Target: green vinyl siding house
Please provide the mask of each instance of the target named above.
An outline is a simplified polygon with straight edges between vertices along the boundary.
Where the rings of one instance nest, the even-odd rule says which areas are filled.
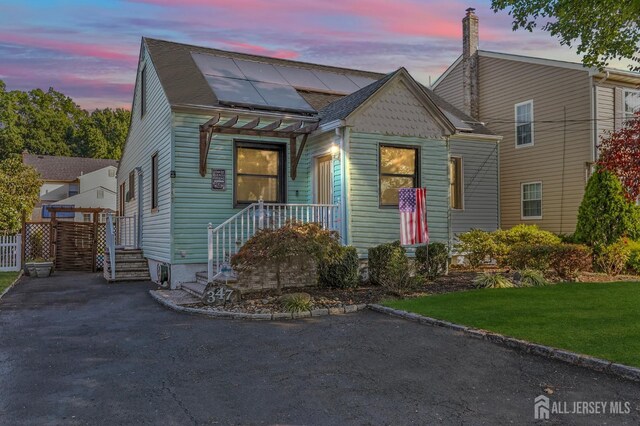
[[[208,270],[208,279],[259,227],[279,227],[289,219],[318,222],[340,232],[343,243],[355,246],[363,259],[371,246],[399,239],[398,187],[421,186],[428,188],[427,207],[431,241],[450,242],[455,232],[473,227],[473,206],[465,210],[463,226],[453,224],[450,191],[463,194],[466,175],[482,174],[482,185],[497,193],[497,159],[466,161],[472,166],[452,184],[451,145],[455,144],[457,156],[465,156],[465,144],[471,144],[470,155],[491,156],[500,139],[415,81],[404,68],[384,74],[250,55],[143,38],[133,101],[131,126],[118,172],[120,216],[134,216],[139,245],[148,261],[151,278],[157,281],[160,270],[168,272],[172,288],[194,281],[197,273]],[[497,229],[498,203],[484,203],[479,227]]]

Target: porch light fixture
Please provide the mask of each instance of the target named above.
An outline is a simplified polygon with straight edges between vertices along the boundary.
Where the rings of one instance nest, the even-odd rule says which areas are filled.
[[[330,148],[330,153],[334,159],[337,159],[339,157],[339,153],[340,153],[339,147],[337,144],[333,143]]]

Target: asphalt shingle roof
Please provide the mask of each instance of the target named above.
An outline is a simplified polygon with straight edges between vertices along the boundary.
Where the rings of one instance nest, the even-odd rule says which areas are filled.
[[[23,163],[34,167],[40,174],[43,180],[58,181],[75,181],[80,175],[89,173],[103,168],[109,166],[117,167],[118,163],[116,160],[58,156],[39,155],[23,153]]]

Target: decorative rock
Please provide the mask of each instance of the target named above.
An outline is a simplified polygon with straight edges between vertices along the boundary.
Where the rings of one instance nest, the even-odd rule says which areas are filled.
[[[303,318],[312,316],[310,311],[301,311],[299,312],[293,312],[292,315],[293,318]]]
[[[356,305],[346,305],[344,308],[345,313],[352,313],[357,311],[358,309]]]
[[[325,316],[329,314],[329,309],[325,309],[315,309],[311,311],[311,316],[314,317],[321,316]]]
[[[344,314],[345,312],[344,308],[342,307],[332,307],[328,309],[330,315],[335,315]]]
[[[355,305],[357,306],[357,310],[364,310],[367,306],[367,304],[357,304],[359,305]]]
[[[292,315],[293,314],[284,312],[285,313],[274,313],[272,314],[272,318],[273,320],[288,319],[292,319]]]
[[[272,314],[253,314],[249,317],[252,319],[257,320],[271,320],[272,318]]]

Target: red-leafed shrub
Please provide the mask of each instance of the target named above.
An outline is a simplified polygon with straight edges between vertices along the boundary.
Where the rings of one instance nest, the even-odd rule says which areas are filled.
[[[580,272],[591,270],[592,260],[592,250],[587,246],[576,244],[558,244],[553,247],[550,259],[550,266],[561,279],[572,281],[578,278]]]

